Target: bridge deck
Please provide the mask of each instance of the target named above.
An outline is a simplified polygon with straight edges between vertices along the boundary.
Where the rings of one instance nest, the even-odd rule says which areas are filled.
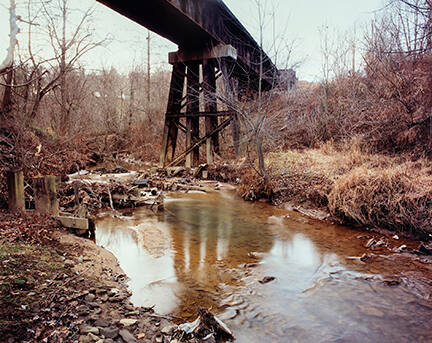
[[[114,10],[178,45],[180,50],[193,51],[212,47],[218,44],[232,45],[237,51],[237,65],[234,71],[239,77],[247,77],[257,80],[259,73],[259,67],[262,56],[263,64],[263,73],[262,77],[265,81],[266,88],[272,88],[273,80],[277,75],[277,69],[270,59],[263,51],[245,28],[221,0],[97,0]]]

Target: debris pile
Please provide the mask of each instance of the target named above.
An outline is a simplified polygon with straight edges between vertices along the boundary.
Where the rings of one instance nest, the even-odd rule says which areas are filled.
[[[212,343],[233,341],[234,337],[229,328],[218,318],[212,314],[209,310],[202,308],[198,308],[198,317],[194,322],[181,324],[172,336],[178,342],[188,342],[192,343],[197,342],[207,342]]]

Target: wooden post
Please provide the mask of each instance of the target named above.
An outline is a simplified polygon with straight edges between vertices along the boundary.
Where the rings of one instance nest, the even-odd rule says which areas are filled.
[[[171,79],[167,109],[167,115],[172,114],[179,114],[181,109],[181,102],[183,95],[186,66],[182,63],[176,63],[173,67],[172,75]],[[166,115],[163,137],[160,159],[161,168],[173,160],[175,152],[178,132],[178,123],[179,119],[173,118],[168,118]]]
[[[229,109],[235,109],[235,104],[236,98],[235,91],[234,78],[231,71],[229,69],[229,63],[227,59],[223,58],[220,62],[220,68],[222,73],[225,91],[225,95]],[[240,125],[238,116],[233,110],[234,114],[232,116],[232,134],[235,153],[235,157],[239,157],[240,145]]]
[[[205,112],[217,112],[217,103],[215,94],[216,90],[216,79],[214,62],[210,60],[203,60],[203,86],[204,92]],[[216,132],[211,138],[207,139],[206,143],[206,147],[207,163],[211,165],[214,161],[214,152],[219,153],[219,136]],[[212,117],[208,116],[205,118],[206,134],[208,134],[216,129],[218,125],[218,117]]]
[[[52,216],[57,216],[59,213],[59,202],[57,196],[57,176],[46,176],[44,177],[39,177],[33,178],[34,195],[36,212]]]
[[[9,211],[14,212],[21,212],[25,210],[24,182],[24,177],[22,171],[8,171],[6,176],[7,180],[8,192],[8,205]]]
[[[186,113],[195,113],[199,112],[199,68],[200,64],[197,62],[191,62],[187,64],[187,106]],[[186,120],[187,133],[186,136],[186,148],[193,146],[198,141],[199,133],[199,117],[187,117]],[[186,167],[190,168],[199,165],[199,146],[196,146],[191,152],[187,154],[186,159]]]

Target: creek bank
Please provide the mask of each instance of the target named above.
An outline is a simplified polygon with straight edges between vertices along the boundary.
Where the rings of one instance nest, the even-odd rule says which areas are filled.
[[[43,341],[56,342],[137,342],[136,338],[139,334],[148,341],[161,334],[162,328],[173,323],[168,319],[154,314],[152,308],[137,308],[129,301],[130,293],[126,286],[127,277],[120,268],[116,259],[110,252],[97,246],[89,240],[81,238],[55,227],[55,223],[45,217],[45,224],[38,224],[42,232],[37,240],[31,237],[35,231],[34,218],[26,218],[12,217],[2,212],[2,225],[15,225],[15,236],[1,234],[0,251],[2,263],[1,282],[1,310],[0,331],[3,342],[39,342]],[[22,230],[18,234],[16,226],[31,227],[31,231]]]
[[[1,217],[2,227],[0,241],[0,255],[2,267],[0,274],[0,334],[3,341],[8,343],[21,342],[95,342],[104,343],[165,342],[201,342],[201,339],[190,335],[182,338],[171,318],[155,314],[152,307],[135,307],[130,300],[131,293],[127,287],[127,277],[121,269],[115,256],[90,240],[79,237],[58,227],[53,219],[17,216],[2,212]]]
[[[192,335],[183,336],[177,331],[167,330],[175,325],[170,318],[155,314],[152,308],[136,307],[130,301],[131,294],[126,285],[127,278],[113,255],[90,240],[78,237],[71,231],[64,231],[54,219],[36,215],[30,211],[19,216],[3,211],[0,233],[0,251],[4,268],[0,276],[3,282],[1,288],[1,306],[0,333],[5,342],[37,342],[45,340],[52,342],[168,342],[200,342],[203,337]],[[124,215],[136,206],[148,206],[156,211],[162,209],[164,191],[203,192],[213,191],[226,187],[218,182],[195,182],[190,175],[178,170],[182,175],[167,180],[161,171],[155,169],[139,173],[131,173],[119,167],[106,175],[104,170],[94,173],[79,173],[70,177],[69,182],[63,182],[60,187],[60,202],[63,212],[67,210],[76,215],[93,217],[102,209],[122,210]],[[96,175],[96,181],[90,178]]]

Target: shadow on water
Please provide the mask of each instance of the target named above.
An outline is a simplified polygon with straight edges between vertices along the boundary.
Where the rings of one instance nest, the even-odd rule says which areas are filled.
[[[167,211],[157,215],[145,209],[136,210],[133,217],[113,217],[108,215],[97,222],[96,242],[114,253],[130,280],[129,285],[133,293],[132,300],[138,306],[156,306],[156,312],[178,316],[187,320],[194,319],[198,305],[217,313],[232,328],[238,342],[432,342],[432,305],[402,285],[390,287],[381,281],[387,275],[403,275],[419,268],[407,259],[396,260],[391,256],[379,256],[364,264],[357,258],[365,252],[364,243],[356,237],[363,233],[356,230],[308,219],[298,214],[260,203],[248,203],[237,199],[229,193],[216,194],[204,194],[172,195],[165,203]],[[275,280],[267,284],[258,283],[264,276],[275,276]]]

